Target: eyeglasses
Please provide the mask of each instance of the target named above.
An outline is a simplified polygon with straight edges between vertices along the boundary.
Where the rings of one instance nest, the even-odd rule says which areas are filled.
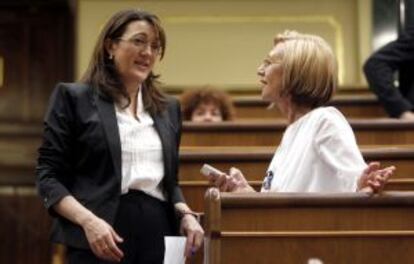
[[[267,173],[266,177],[265,177],[263,182],[262,187],[264,190],[270,190],[272,182],[272,180],[274,176],[273,172],[269,170]]]
[[[141,38],[136,37],[128,39],[118,38],[118,40],[123,41],[130,43],[140,51],[146,50],[148,46],[149,47],[151,48],[151,52],[156,55],[159,55],[161,51],[161,46],[157,43],[152,42],[152,43]]]

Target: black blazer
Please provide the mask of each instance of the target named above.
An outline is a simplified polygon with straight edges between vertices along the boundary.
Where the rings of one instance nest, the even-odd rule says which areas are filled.
[[[55,89],[51,97],[44,121],[44,128],[43,141],[39,149],[39,157],[36,169],[38,190],[45,206],[55,218],[52,230],[52,241],[75,247],[85,248],[89,247],[86,237],[81,227],[56,214],[52,207],[57,202],[65,196],[72,195],[83,205],[99,217],[113,225],[121,193],[121,150],[119,133],[113,101],[102,95],[97,90],[85,84],[75,83],[59,83]],[[170,218],[174,222],[173,204],[184,201],[177,179],[178,171],[178,155],[181,132],[181,120],[179,102],[175,99],[168,97],[168,102],[165,112],[153,116],[155,129],[159,133],[163,150],[164,168],[163,189],[170,205]]]
[[[377,96],[379,100],[384,106],[388,114],[392,117],[399,117],[403,112],[414,110],[414,76],[413,72],[414,64],[414,27],[410,27],[398,39],[389,43],[371,55],[364,65],[364,72],[370,87]],[[394,86],[394,73],[399,70],[399,85],[397,90]]]

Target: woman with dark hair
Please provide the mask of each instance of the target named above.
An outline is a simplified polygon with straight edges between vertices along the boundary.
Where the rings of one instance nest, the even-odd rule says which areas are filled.
[[[164,254],[164,236],[177,234],[179,229],[187,236],[186,255],[191,255],[202,243],[203,231],[196,219],[195,215],[185,203],[178,181],[178,154],[181,132],[180,106],[176,100],[161,93],[157,86],[157,76],[153,72],[154,63],[163,57],[166,45],[166,37],[159,20],[155,15],[139,10],[125,10],[117,13],[106,23],[97,41],[89,66],[80,83],[59,83],[53,92],[44,122],[43,142],[39,149],[37,169],[37,187],[46,207],[55,218],[52,234],[52,241],[67,245],[67,263],[99,263],[103,260],[112,262],[131,263],[162,263]]]

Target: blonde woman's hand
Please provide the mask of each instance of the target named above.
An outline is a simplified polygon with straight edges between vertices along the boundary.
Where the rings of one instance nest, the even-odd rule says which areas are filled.
[[[238,168],[232,167],[231,166],[229,173],[231,178],[228,184],[227,184],[229,189],[231,189],[231,192],[255,192],[255,191],[248,183],[243,174]]]
[[[382,169],[380,169],[380,162],[370,162],[367,167],[362,173],[358,181],[358,187],[357,191],[361,192],[372,193],[378,193],[382,191],[386,184],[388,180],[393,174],[396,168],[394,166],[390,166]]]
[[[229,187],[230,182],[231,180],[230,176],[225,173],[222,173],[218,174],[210,175],[206,176],[210,183],[214,185],[222,192],[228,192],[232,190]]]
[[[233,167],[229,169],[229,174],[223,173],[222,173],[218,175],[211,176],[207,176],[210,182],[211,183],[217,187],[222,192],[255,192],[255,190],[250,186],[242,173],[238,168]]]

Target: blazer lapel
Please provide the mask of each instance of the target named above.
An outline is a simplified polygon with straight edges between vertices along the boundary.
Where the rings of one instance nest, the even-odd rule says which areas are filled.
[[[170,132],[168,127],[169,123],[169,121],[164,112],[163,114],[153,115],[152,117],[154,121],[154,126],[159,135],[161,141],[163,154],[164,166],[165,175],[168,180],[169,180],[169,176],[172,168],[171,165],[171,159],[172,161],[171,152],[171,137]]]
[[[119,131],[115,112],[114,103],[108,100],[97,94],[96,93],[95,98],[97,107],[105,132],[106,137],[111,154],[116,176],[120,181],[122,178],[121,155],[121,147]]]

